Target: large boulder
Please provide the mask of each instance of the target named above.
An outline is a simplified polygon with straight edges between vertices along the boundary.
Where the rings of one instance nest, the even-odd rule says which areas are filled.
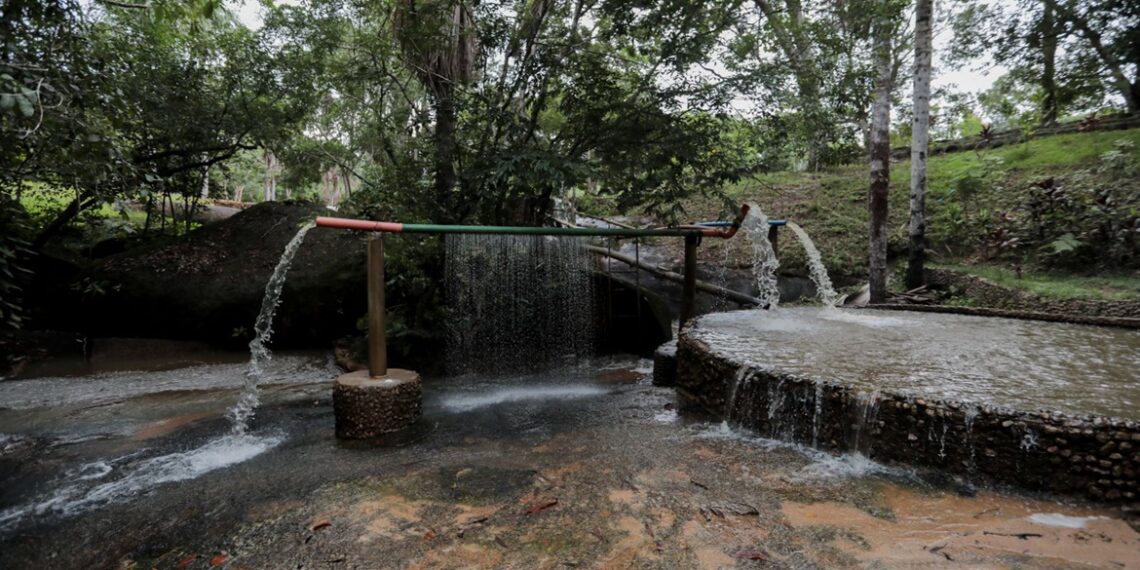
[[[198,339],[225,345],[241,345],[251,339],[254,320],[260,309],[267,282],[288,243],[303,225],[324,210],[313,204],[270,202],[251,207],[229,218],[198,229],[175,242],[130,251],[107,258],[85,276],[84,282],[98,287],[84,299],[80,317],[87,332],[95,336],[111,336]],[[273,346],[278,347],[327,346],[330,340],[356,330],[356,321],[366,313],[365,239],[356,233],[317,228],[309,232],[288,273],[274,325]]]

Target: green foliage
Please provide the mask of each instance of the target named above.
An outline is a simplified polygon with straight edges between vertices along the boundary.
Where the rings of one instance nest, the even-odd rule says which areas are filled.
[[[21,302],[29,273],[26,265],[30,252],[26,236],[30,230],[28,217],[18,203],[4,194],[0,194],[0,227],[5,228],[0,234],[0,331],[21,328],[26,316]]]
[[[1131,274],[1101,274],[1091,275],[1050,272],[1015,271],[1004,267],[980,264],[968,265],[949,264],[941,266],[950,269],[980,276],[1003,286],[1026,290],[1031,293],[1045,297],[1065,299],[1114,300],[1130,300],[1140,298],[1140,279]]]

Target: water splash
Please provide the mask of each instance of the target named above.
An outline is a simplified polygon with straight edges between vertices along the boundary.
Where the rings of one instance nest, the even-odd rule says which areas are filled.
[[[768,238],[768,218],[759,207],[754,204],[749,204],[749,211],[742,223],[741,228],[748,242],[751,246],[750,261],[758,290],[757,297],[760,301],[759,308],[775,309],[779,303],[780,295],[777,282],[777,271],[780,265],[773,247]]]
[[[828,307],[835,307],[838,300],[838,295],[835,291],[819,252],[814,243],[803,228],[791,221],[787,221],[786,225],[796,236],[805,250],[809,267],[810,276],[816,287],[818,296],[824,305]]]
[[[976,451],[972,439],[973,425],[976,418],[979,415],[980,409],[976,407],[968,407],[964,413],[964,422],[965,426],[964,443],[969,452],[969,458],[967,466],[967,477],[972,480],[977,470],[976,457]]]
[[[608,394],[607,388],[591,385],[569,385],[567,386],[546,386],[515,388],[507,388],[472,394],[467,393],[446,395],[441,400],[441,405],[449,411],[459,413],[465,412],[509,402],[554,401],[583,398]]]
[[[143,495],[160,485],[194,479],[206,473],[246,461],[281,443],[285,439],[280,433],[256,436],[251,434],[229,434],[209,441],[195,449],[140,459],[140,452],[82,465],[63,474],[59,479],[61,486],[25,504],[0,510],[0,531],[9,531],[26,518],[49,517],[53,516],[66,518],[138,495]]]
[[[741,386],[745,380],[749,371],[747,367],[741,367],[736,374],[733,384],[730,390],[729,396],[726,402],[726,407],[723,416],[726,429],[734,415],[738,393]]]
[[[533,372],[553,367],[579,364],[591,356],[593,341],[593,294],[591,258],[577,238],[563,237],[480,235],[449,235],[446,239],[446,292],[450,315],[448,337],[448,367],[451,374],[479,372]]]
[[[265,368],[273,356],[266,346],[272,336],[272,322],[278,306],[287,275],[293,259],[308,232],[316,225],[313,221],[302,226],[286,247],[266,286],[260,312],[255,323],[255,337],[249,344],[251,356],[245,376],[242,391],[236,404],[227,411],[226,416],[232,421],[232,434],[241,435],[245,433],[259,403],[258,384],[263,377]]]

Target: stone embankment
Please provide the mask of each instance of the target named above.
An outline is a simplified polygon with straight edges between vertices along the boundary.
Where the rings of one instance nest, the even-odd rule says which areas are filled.
[[[982,277],[944,269],[931,269],[926,272],[927,285],[934,289],[955,290],[972,301],[979,307],[1008,311],[1060,315],[1050,319],[1091,324],[1113,324],[1109,321],[1092,323],[1089,318],[1098,317],[1110,319],[1134,319],[1140,325],[1140,300],[1118,301],[1078,299],[1054,299],[1042,297],[1020,290],[1004,287]]]
[[[710,414],[768,437],[837,452],[858,451],[879,462],[928,468],[961,476],[970,482],[1001,482],[1035,490],[1085,496],[1092,499],[1140,507],[1140,422],[1126,419],[978,406],[970,403],[929,399],[887,392],[868,393],[834,381],[793,374],[737,360],[695,338],[690,327],[680,335],[676,356],[678,398],[683,410]]]

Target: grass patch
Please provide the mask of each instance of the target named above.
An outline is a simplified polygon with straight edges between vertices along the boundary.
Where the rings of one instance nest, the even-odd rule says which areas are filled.
[[[1053,176],[1061,177],[1098,166],[1102,154],[1112,151],[1117,141],[1132,140],[1131,158],[1140,164],[1140,129],[1049,136],[999,148],[933,155],[928,163],[927,232],[931,262],[954,263],[975,254],[994,212],[1019,210],[1031,183]],[[870,168],[865,163],[837,167],[821,172],[776,172],[760,174],[723,189],[731,202],[755,202],[770,216],[796,221],[812,236],[830,272],[841,281],[864,280],[866,275],[869,221],[867,207]],[[895,260],[905,255],[908,244],[910,161],[892,164],[889,200],[889,255]],[[688,219],[730,219],[735,214],[719,199],[698,196],[683,203]],[[781,267],[806,273],[806,260],[789,232],[781,232]],[[1086,296],[1103,286],[1110,295],[1129,295],[1130,287],[1113,287],[1114,280],[1069,292]],[[1066,294],[1055,284],[1041,288],[1057,296]],[[1078,277],[1081,283],[1090,278]]]
[[[1140,299],[1140,276],[1127,274],[1087,276],[1032,272],[1023,272],[1020,279],[1014,271],[1007,268],[989,265],[952,265],[940,265],[940,267],[982,277],[1002,286],[1024,290],[1042,297],[1065,299],[1111,300],[1115,301]]]

